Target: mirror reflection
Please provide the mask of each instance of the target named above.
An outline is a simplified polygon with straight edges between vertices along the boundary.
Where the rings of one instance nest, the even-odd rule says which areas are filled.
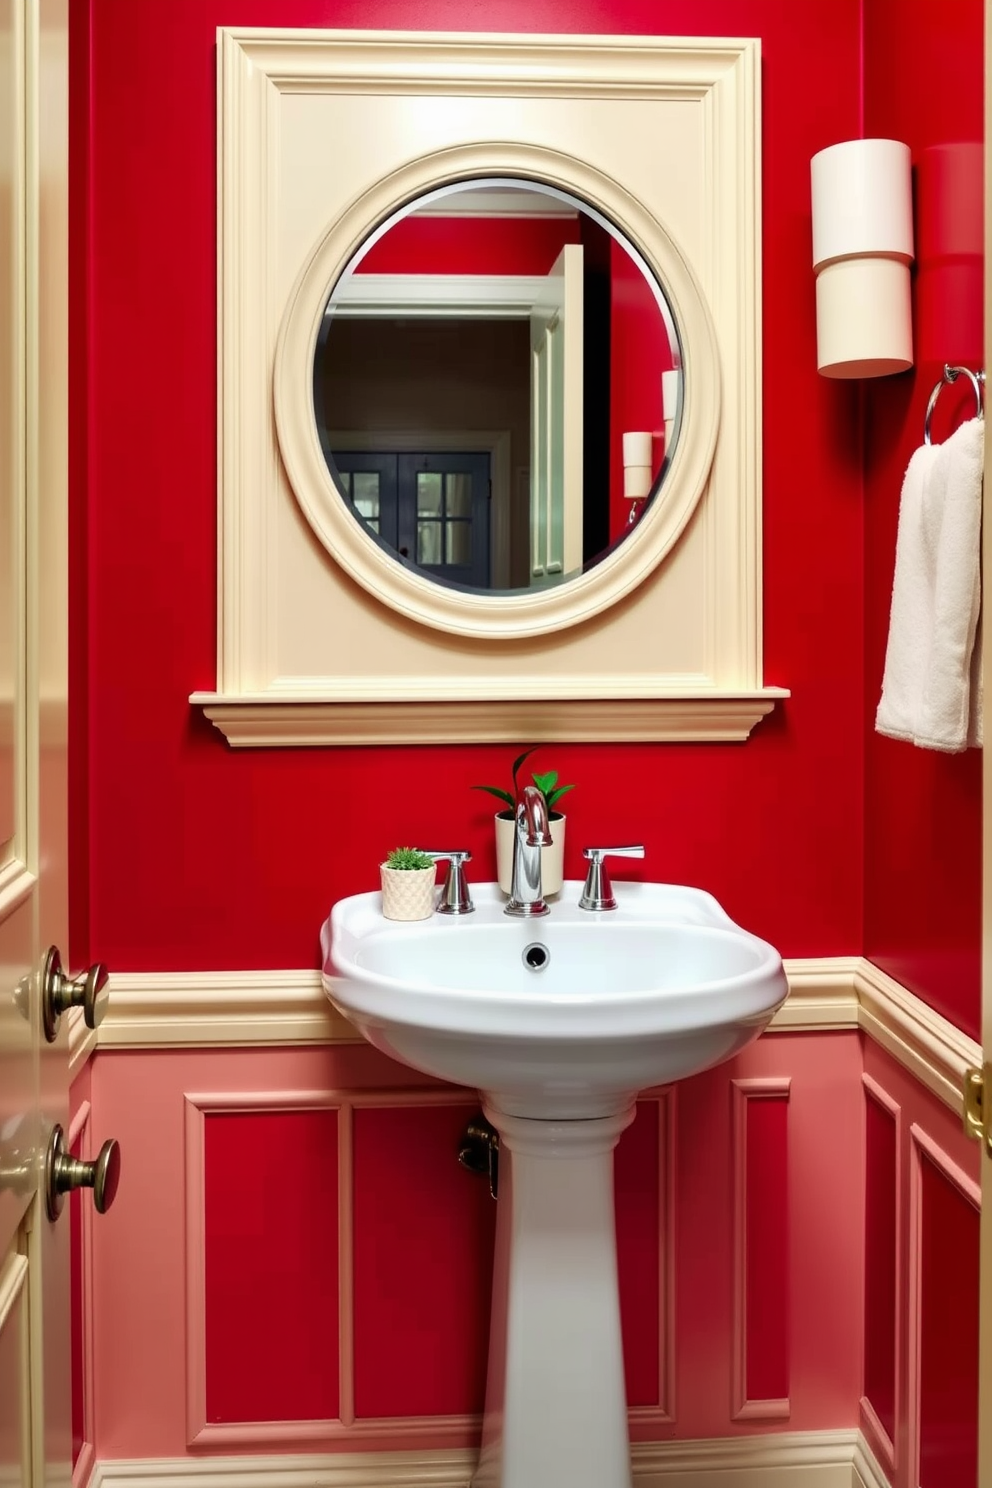
[[[396,558],[443,583],[471,590],[515,593],[555,585],[586,571],[621,541],[661,486],[675,446],[681,409],[680,349],[671,307],[638,253],[599,213],[557,189],[516,180],[489,179],[440,188],[395,214],[360,248],[329,296],[317,341],[313,379],[315,418],[327,467],[353,513]]]

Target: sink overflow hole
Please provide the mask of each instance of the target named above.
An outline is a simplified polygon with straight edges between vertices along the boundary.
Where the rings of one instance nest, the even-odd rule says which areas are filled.
[[[550,962],[550,952],[546,946],[539,942],[535,942],[528,945],[523,951],[522,958],[525,967],[532,972],[538,972],[544,970]]]

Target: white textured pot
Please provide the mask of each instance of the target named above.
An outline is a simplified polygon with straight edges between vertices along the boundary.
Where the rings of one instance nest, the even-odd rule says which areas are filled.
[[[434,864],[427,868],[417,869],[397,869],[381,864],[382,910],[384,917],[395,920],[411,921],[429,918],[434,911],[436,868]]]
[[[563,880],[564,848],[566,818],[564,814],[552,811],[549,820],[552,842],[551,846],[541,848],[542,874],[542,888],[545,896],[558,893],[561,889]],[[497,859],[497,878],[501,890],[508,896],[511,890],[515,819],[507,813],[498,813],[495,817]]]

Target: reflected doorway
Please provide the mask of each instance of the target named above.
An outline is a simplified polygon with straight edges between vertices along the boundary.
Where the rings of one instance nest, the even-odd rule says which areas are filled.
[[[480,589],[492,587],[490,521],[492,488],[489,452],[470,451],[400,451],[345,449],[332,450],[342,489],[357,517],[407,562],[443,581]]]

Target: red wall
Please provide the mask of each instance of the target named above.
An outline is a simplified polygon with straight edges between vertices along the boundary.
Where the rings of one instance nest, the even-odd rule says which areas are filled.
[[[367,274],[446,274],[543,275],[549,273],[564,244],[579,241],[578,222],[570,219],[524,218],[453,218],[431,217],[408,217],[395,224],[362,259],[356,272]]]
[[[964,316],[928,264],[913,280],[917,364],[911,373],[865,385],[865,952],[870,958],[976,1038],[980,1023],[981,752],[946,756],[874,734],[887,633],[900,486],[911,452],[922,440],[925,408],[946,360],[965,360],[977,371],[982,339],[979,298]],[[938,24],[928,6],[898,0],[875,0],[865,8],[865,134],[898,138],[911,146],[916,176],[917,247],[925,250],[947,235],[946,226],[931,219],[933,196],[920,189],[920,160],[928,146],[983,139],[983,9],[981,0],[967,0],[942,10]],[[954,421],[973,413],[973,400],[955,391],[942,393],[932,430],[935,442],[945,438]],[[843,416],[851,401],[845,389],[836,389],[836,406]],[[947,329],[942,344],[934,327]]]
[[[620,244],[610,241],[611,288],[610,533],[613,540],[622,535],[629,521],[630,503],[624,498],[623,435],[625,431],[650,431],[652,435],[652,473],[657,476],[665,453],[661,374],[673,366],[673,356],[666,327],[644,273]]]
[[[644,838],[649,875],[707,886],[740,919],[791,955],[849,954],[861,945],[862,504],[856,397],[841,397],[816,374],[809,218],[809,157],[816,148],[858,132],[860,7],[856,0],[824,0],[787,10],[766,0],[715,0],[704,13],[686,0],[530,0],[378,0],[298,0],[280,5],[214,0],[91,0],[89,15],[74,7],[76,104],[89,107],[89,139],[73,136],[74,157],[90,195],[75,204],[73,366],[83,408],[74,431],[73,715],[79,744],[73,798],[73,864],[84,889],[74,901],[72,961],[101,955],[117,970],[315,966],[318,928],[334,898],[372,885],[383,846],[453,832],[473,850],[479,878],[494,871],[489,810],[470,785],[506,775],[513,746],[233,752],[187,700],[190,691],[215,685],[216,539],[214,45],[217,24],[417,27],[757,35],[763,47],[765,675],[794,694],[744,745],[678,746],[572,745],[543,749],[536,762],[574,781],[569,874],[578,875],[581,845],[600,836]],[[808,87],[810,57],[830,88]]]

